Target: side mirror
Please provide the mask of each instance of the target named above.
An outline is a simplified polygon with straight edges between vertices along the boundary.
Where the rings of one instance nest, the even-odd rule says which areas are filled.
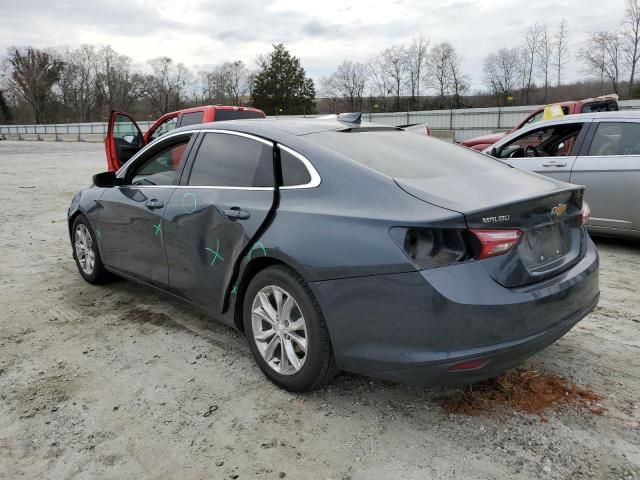
[[[491,150],[491,156],[498,158],[499,155],[498,150],[496,147],[493,147]]]
[[[98,187],[108,188],[118,185],[118,179],[114,171],[108,171],[93,175],[93,184]]]

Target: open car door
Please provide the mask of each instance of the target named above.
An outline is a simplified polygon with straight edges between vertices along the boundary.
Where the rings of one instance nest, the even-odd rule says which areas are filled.
[[[111,111],[109,121],[105,145],[108,169],[110,171],[116,171],[145,145],[144,137],[139,127],[133,118],[127,113],[115,111]]]

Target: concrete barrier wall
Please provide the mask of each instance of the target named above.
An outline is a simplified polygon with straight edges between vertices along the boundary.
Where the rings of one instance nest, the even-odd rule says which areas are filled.
[[[541,106],[535,105],[520,107],[486,108],[409,112],[379,113],[364,113],[364,119],[371,122],[393,126],[420,123],[427,123],[433,132],[452,132],[453,140],[460,142],[480,135],[509,130],[519,123],[525,116]],[[101,122],[77,124],[21,125],[0,125],[0,139],[34,140],[49,141],[75,141],[102,142],[107,130],[107,123]],[[631,109],[640,108],[640,100],[619,101],[620,109]],[[139,122],[140,128],[145,132],[153,122]],[[438,133],[449,139],[451,134]],[[303,116],[288,116],[288,118],[299,118]]]

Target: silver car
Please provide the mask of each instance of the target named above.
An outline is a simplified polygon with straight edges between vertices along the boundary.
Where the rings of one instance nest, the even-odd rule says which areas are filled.
[[[500,159],[510,165],[564,181],[585,186],[585,198],[591,209],[591,216],[587,224],[589,232],[610,236],[640,238],[640,112],[629,111],[572,115],[533,124],[507,136],[483,152]]]

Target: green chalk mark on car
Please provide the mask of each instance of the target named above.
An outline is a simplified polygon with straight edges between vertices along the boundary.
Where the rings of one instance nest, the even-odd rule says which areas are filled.
[[[212,258],[210,264],[212,267],[219,258],[222,263],[224,259],[220,254],[220,243],[218,238],[216,238],[216,249],[214,250],[210,248],[206,248],[204,249],[212,254]]]
[[[96,226],[95,234],[96,232],[96,237],[99,239],[101,239],[101,231],[99,225],[97,228]]]
[[[182,207],[185,213],[190,214],[195,212],[197,208],[197,199],[195,195],[196,194],[190,193],[188,192],[183,195],[181,202]],[[193,198],[193,207],[191,208],[187,208],[189,205],[184,201],[188,198]]]
[[[258,249],[258,248],[262,250],[264,256],[268,255],[267,254],[265,246],[261,243],[263,242],[257,241],[252,247],[249,252],[249,257],[251,260],[254,250]]]
[[[155,231],[155,235],[159,235],[161,232],[161,223],[158,223],[153,225]]]
[[[238,285],[234,286],[231,292],[232,295],[236,295],[237,293],[238,287],[236,286]]]

